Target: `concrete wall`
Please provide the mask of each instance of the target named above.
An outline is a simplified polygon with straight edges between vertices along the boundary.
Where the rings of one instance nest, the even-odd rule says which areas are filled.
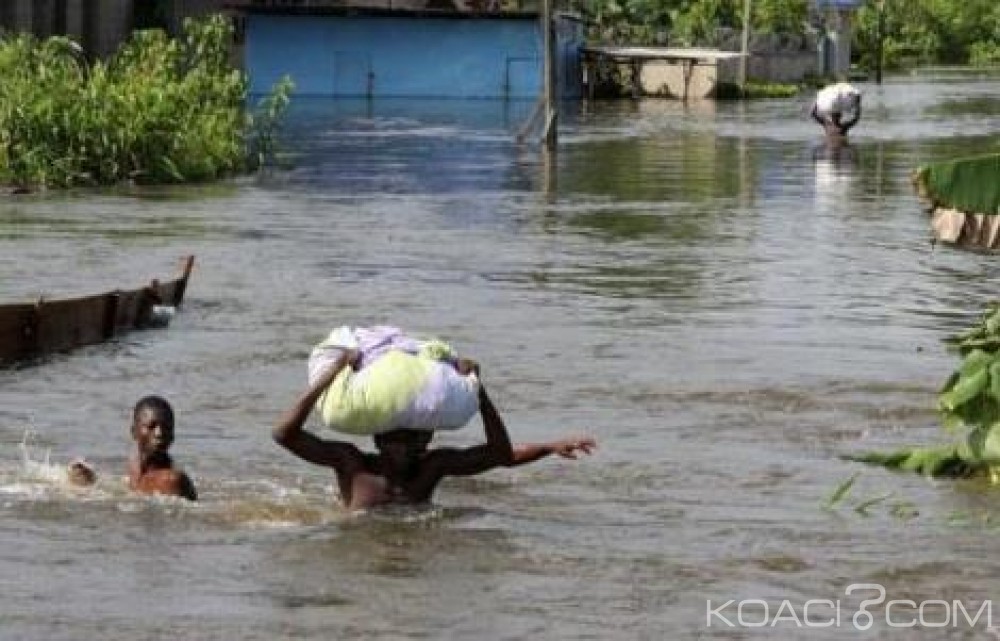
[[[704,60],[690,68],[687,63],[656,61],[647,62],[642,65],[640,77],[642,95],[689,99],[714,98],[717,85],[721,83],[736,84],[739,80],[739,58],[714,61]],[[750,78],[776,82],[798,82],[808,75],[817,73],[817,58],[814,53],[806,51],[795,52],[755,53],[751,55],[748,70]]]
[[[795,52],[753,53],[750,58],[748,69],[749,78],[774,82],[797,83],[807,76],[818,74],[817,53],[806,51]]]
[[[642,65],[640,77],[642,95],[676,98],[681,99],[702,99],[714,97],[718,83],[737,83],[739,60],[719,60],[715,61],[703,60],[692,66],[687,63],[659,61],[650,61]]]
[[[765,33],[752,33],[750,44],[750,58],[748,66],[748,76],[752,79],[774,82],[796,83],[802,81],[805,77],[818,75],[821,71],[820,57],[817,53],[821,47],[821,36],[811,33],[796,35]],[[741,49],[741,34],[737,29],[720,30],[720,49],[738,53]]]
[[[265,92],[286,73],[294,79],[297,93],[333,96],[492,98],[534,98],[540,94],[542,83],[542,41],[538,19],[532,18],[337,16],[302,16],[250,14],[246,22],[245,61],[254,92]],[[560,71],[574,68],[567,57],[577,57],[579,45],[563,44]],[[578,83],[565,83],[566,91],[578,91]]]

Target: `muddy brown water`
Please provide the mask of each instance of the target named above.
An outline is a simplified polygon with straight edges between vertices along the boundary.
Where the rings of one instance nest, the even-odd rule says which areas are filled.
[[[998,258],[929,244],[928,221],[908,181],[918,163],[997,148],[1000,82],[974,77],[897,78],[881,87],[864,86],[866,111],[849,150],[831,155],[807,117],[808,98],[735,104],[607,103],[565,109],[556,161],[511,140],[528,106],[481,102],[297,102],[285,131],[291,169],[211,186],[43,194],[0,200],[0,301],[90,293],[170,275],[182,254],[198,256],[185,307],[168,330],[144,332],[0,373],[0,633],[2,639],[469,639],[852,638],[859,602],[876,592],[845,593],[853,583],[882,584],[889,599],[962,601],[971,611],[999,595],[996,547],[1000,493],[979,483],[929,481],[843,462],[840,453],[942,441],[933,396],[956,362],[940,340],[969,324],[997,291]],[[443,483],[432,508],[344,519],[335,508],[331,476],[280,451],[269,439],[270,426],[303,387],[308,348],[336,324],[390,323],[441,336],[477,359],[516,440],[544,440],[582,431],[598,438],[600,451],[579,463],[556,460]],[[178,413],[176,457],[194,477],[204,498],[197,506],[131,496],[121,488],[130,404],[147,392],[167,395]],[[26,435],[33,462],[87,456],[103,473],[97,490],[72,493],[21,456]],[[984,624],[891,631],[884,603],[873,607],[875,633],[907,638],[991,638]],[[802,608],[808,600],[842,601],[837,625],[806,631]],[[857,482],[841,504],[822,509],[834,488],[858,471]],[[466,446],[482,438],[479,422],[439,442]],[[785,600],[799,618],[770,625]],[[737,607],[746,599],[743,623],[768,623],[766,630],[741,629]],[[835,620],[822,603],[813,609],[811,623]],[[729,622],[706,615],[708,599]]]

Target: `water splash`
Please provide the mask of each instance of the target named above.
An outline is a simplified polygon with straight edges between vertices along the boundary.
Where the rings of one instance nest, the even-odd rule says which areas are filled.
[[[66,464],[57,463],[52,461],[50,448],[43,448],[35,444],[36,434],[33,430],[26,429],[19,444],[20,460],[17,466],[5,470],[0,467],[0,493],[29,498],[48,498],[55,495],[76,495],[91,489],[73,481],[71,470],[72,466],[81,465],[92,471],[92,466],[79,459]]]

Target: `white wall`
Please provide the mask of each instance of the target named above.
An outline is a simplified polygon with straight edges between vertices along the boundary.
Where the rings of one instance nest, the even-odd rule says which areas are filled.
[[[735,83],[738,70],[738,59],[714,61],[703,60],[692,66],[682,62],[652,61],[644,63],[640,75],[640,82],[643,95],[667,97],[682,99],[700,99],[713,97],[718,83]]]

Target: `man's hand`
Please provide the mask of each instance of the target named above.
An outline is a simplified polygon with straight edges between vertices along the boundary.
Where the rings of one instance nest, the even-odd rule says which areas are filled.
[[[518,466],[533,462],[545,457],[553,455],[572,460],[579,458],[580,454],[590,455],[596,447],[595,439],[588,437],[572,437],[555,441],[540,443],[521,443],[513,446],[513,460],[507,465]]]
[[[596,447],[595,439],[588,437],[570,438],[554,442],[551,445],[553,453],[563,458],[572,459],[577,459],[580,453],[590,455]]]

